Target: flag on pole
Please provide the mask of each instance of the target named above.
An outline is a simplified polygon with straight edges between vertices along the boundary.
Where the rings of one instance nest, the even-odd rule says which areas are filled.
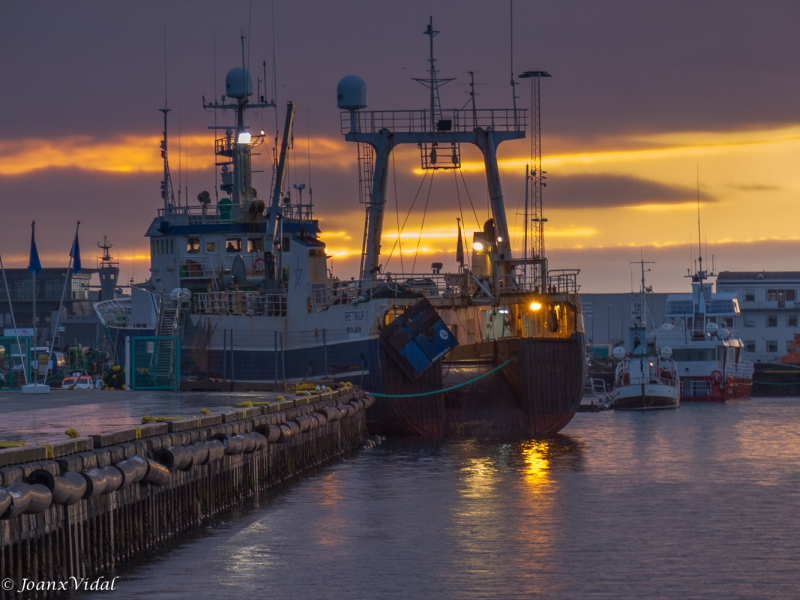
[[[72,248],[69,255],[73,260],[73,272],[76,274],[80,273],[81,269],[81,263],[79,243],[78,233],[77,228]]]
[[[30,272],[37,276],[41,273],[42,269],[41,263],[39,257],[35,240],[35,220],[32,224],[32,228],[30,252],[28,270]]]
[[[463,246],[462,235],[460,227],[460,219],[457,219],[458,231],[458,239],[457,246],[456,259],[459,264],[461,269],[463,269],[465,260]]]

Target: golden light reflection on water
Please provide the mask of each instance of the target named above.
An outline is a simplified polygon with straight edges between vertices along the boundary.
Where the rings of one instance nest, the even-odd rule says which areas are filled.
[[[337,472],[332,472],[322,477],[316,481],[314,488],[315,495],[314,504],[325,512],[325,518],[319,519],[316,526],[313,530],[316,543],[322,546],[330,547],[339,545],[341,541],[341,532],[345,530],[346,524],[340,513],[335,508],[341,505],[343,500],[341,482]]]
[[[461,491],[461,495],[465,498],[472,499],[481,499],[492,495],[495,485],[495,476],[498,470],[497,466],[491,457],[469,458],[461,469],[464,476],[464,487]]]
[[[531,485],[537,488],[551,484],[550,469],[550,462],[548,456],[552,442],[549,440],[532,440],[523,443],[521,446],[521,452],[524,462],[525,467],[523,473],[526,482]]]

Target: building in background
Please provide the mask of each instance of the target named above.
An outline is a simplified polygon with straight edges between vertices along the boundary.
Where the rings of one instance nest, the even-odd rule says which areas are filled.
[[[778,362],[792,342],[795,333],[800,333],[800,272],[725,272],[718,273],[715,293],[735,293],[741,313],[734,318],[734,322],[724,324],[738,331],[738,335],[745,342],[745,358],[754,362]],[[627,340],[627,330],[633,324],[631,303],[638,302],[638,293],[604,294],[581,293],[587,343],[599,359],[606,357],[607,348]],[[669,320],[664,317],[668,293],[647,293],[647,303],[653,325],[658,326]]]
[[[725,272],[719,273],[717,280],[717,291],[736,292],[741,314],[736,320],[735,327],[744,343],[747,358],[756,362],[778,362],[791,344],[795,333],[800,333],[799,319],[800,315],[800,272]]]
[[[63,292],[64,296],[64,310],[61,327],[61,339],[56,341],[57,348],[69,343],[79,343],[86,346],[94,346],[98,334],[97,321],[91,304],[99,300],[99,292],[92,288],[92,278],[96,270],[84,268],[79,274],[70,273],[65,292],[64,285],[68,270],[64,268],[44,268],[36,279],[37,344],[44,343],[52,333]],[[6,269],[5,273],[17,328],[33,328],[33,277],[27,269]],[[0,324],[5,329],[13,328],[12,313],[5,290],[0,281]],[[79,329],[69,332],[69,340],[65,334],[71,323],[85,325]]]

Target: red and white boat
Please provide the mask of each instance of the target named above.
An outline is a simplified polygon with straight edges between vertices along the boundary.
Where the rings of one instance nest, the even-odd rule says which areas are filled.
[[[710,279],[716,276],[703,270],[701,257],[700,269],[691,276],[692,294],[670,294],[667,299],[665,314],[666,321],[659,330],[658,336],[662,343],[672,348],[681,383],[681,401],[720,401],[751,398],[754,363],[743,359],[744,345],[737,332],[731,328],[735,317],[741,313],[735,293],[713,293]]]

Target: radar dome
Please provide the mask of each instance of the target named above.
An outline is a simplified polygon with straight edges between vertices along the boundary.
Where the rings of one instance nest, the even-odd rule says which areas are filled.
[[[342,78],[338,84],[337,89],[337,104],[338,108],[346,110],[359,110],[368,106],[367,99],[367,90],[365,81],[361,77],[354,75],[349,75]]]
[[[620,361],[624,359],[627,353],[624,347],[620,346],[618,346],[613,349],[613,356],[616,360],[620,360]]]
[[[706,324],[706,332],[713,334],[717,332],[718,327],[716,323],[712,323],[710,322]]]
[[[730,336],[730,332],[727,328],[722,328],[718,330],[718,337],[723,340],[727,340]]]
[[[669,346],[665,346],[661,348],[660,354],[661,358],[665,360],[669,360],[672,356],[672,350]]]
[[[240,99],[252,95],[252,81],[251,76],[247,70],[241,67],[237,67],[230,70],[226,76],[226,96]]]

